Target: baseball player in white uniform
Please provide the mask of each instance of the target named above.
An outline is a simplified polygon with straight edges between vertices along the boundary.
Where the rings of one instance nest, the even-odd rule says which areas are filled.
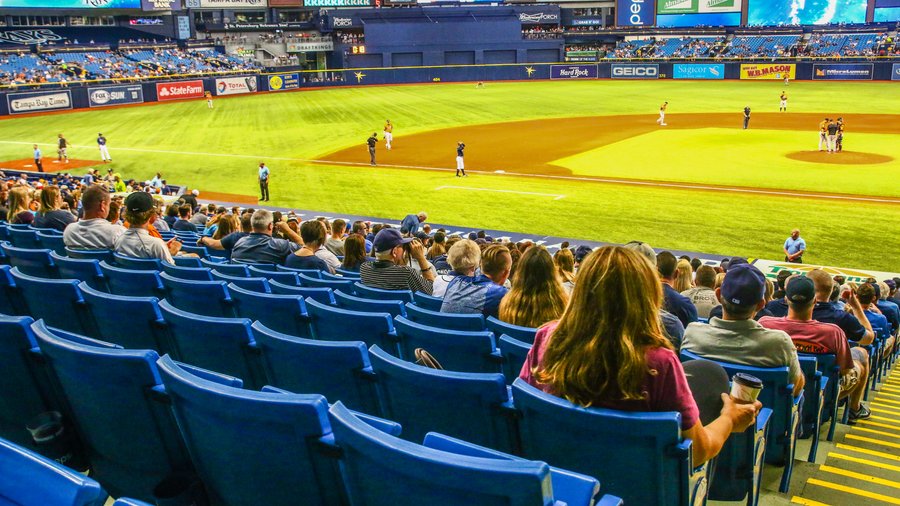
[[[384,125],[383,134],[384,139],[387,150],[391,150],[392,146],[392,134],[393,126],[390,121],[391,120],[386,120],[386,124]]]
[[[104,163],[112,161],[108,149],[107,144],[107,140],[102,133],[98,133],[97,143],[102,159]]]
[[[660,106],[659,111],[659,117],[656,121],[656,123],[662,126],[666,126],[665,120],[665,116],[668,102],[666,101]]]

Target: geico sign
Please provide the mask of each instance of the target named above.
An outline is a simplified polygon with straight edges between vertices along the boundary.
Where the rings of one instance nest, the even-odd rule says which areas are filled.
[[[615,77],[657,77],[659,72],[657,67],[614,67],[611,74]]]

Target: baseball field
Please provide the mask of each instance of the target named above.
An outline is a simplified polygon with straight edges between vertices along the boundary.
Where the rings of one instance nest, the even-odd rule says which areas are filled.
[[[216,100],[212,111],[203,100],[15,118],[0,120],[0,161],[28,160],[33,142],[41,144],[51,169],[56,135],[63,132],[73,145],[69,156],[85,162],[70,172],[81,174],[99,158],[94,140],[100,131],[108,138],[114,169],[127,178],[149,179],[158,170],[171,182],[201,189],[202,197],[249,203],[257,199],[256,165],[263,160],[271,169],[272,206],[394,218],[425,209],[431,222],[613,242],[644,241],[656,247],[706,252],[715,255],[781,259],[781,244],[792,228],[800,228],[809,246],[807,263],[896,272],[900,237],[900,106],[895,83],[746,82],[660,81],[489,82],[482,90],[468,84],[362,87],[248,95]],[[843,153],[818,153],[818,123],[825,117],[844,117],[846,128]],[[364,140],[375,131],[380,136],[386,118],[395,123],[393,151],[378,145],[378,167],[370,167]],[[454,177],[456,141],[465,141],[468,179]],[[667,127],[656,125],[658,106],[668,100]],[[788,113],[777,112],[780,92],[788,92]],[[741,129],[744,106],[752,108],[750,129]]]

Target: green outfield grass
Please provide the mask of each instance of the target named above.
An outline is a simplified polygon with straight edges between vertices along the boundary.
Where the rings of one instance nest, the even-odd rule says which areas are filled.
[[[456,126],[542,118],[618,114],[646,114],[653,117],[660,101],[669,100],[671,112],[739,112],[748,102],[756,112],[776,111],[781,82],[613,82],[541,82],[527,83],[490,83],[480,91],[467,84],[378,87],[309,91],[217,99],[211,112],[202,101],[185,102],[0,120],[0,160],[29,158],[31,142],[52,143],[60,131],[72,142],[71,157],[97,159],[94,139],[101,130],[108,138],[116,169],[127,177],[148,179],[159,170],[171,181],[210,191],[256,195],[255,166],[262,159],[272,168],[272,205],[399,218],[411,211],[428,210],[434,222],[618,242],[640,239],[659,247],[780,259],[780,246],[790,229],[799,225],[810,245],[809,262],[890,271],[900,270],[895,252],[900,248],[900,206],[836,202],[609,185],[479,174],[461,182],[450,174],[423,171],[338,167],[304,162],[349,146],[359,145],[389,117],[396,125],[397,142],[410,133]],[[772,142],[765,132],[753,132],[725,154],[695,154],[703,146],[684,138],[677,143],[678,153],[664,157],[658,155],[674,145],[670,137],[657,139],[666,146],[640,144],[641,164],[633,163],[621,176],[762,186],[784,179],[807,178],[811,190],[897,195],[900,177],[894,164],[846,169],[781,160],[775,152],[762,156],[757,148]],[[817,83],[793,82],[789,88],[791,110],[800,112],[900,114],[896,83]],[[564,195],[562,199],[525,194],[478,192],[434,188],[454,185]],[[896,136],[866,135],[882,152],[896,150]],[[814,140],[809,132],[779,132],[811,147]],[[708,139],[729,143],[742,132],[715,131]],[[567,159],[576,172],[597,170],[592,161]],[[606,158],[604,175],[625,171]],[[739,161],[754,161],[759,170],[740,170]],[[664,132],[668,135],[704,136],[698,131]]]

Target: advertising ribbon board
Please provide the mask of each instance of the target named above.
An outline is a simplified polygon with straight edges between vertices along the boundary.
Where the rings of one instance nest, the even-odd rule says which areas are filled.
[[[237,8],[263,8],[267,7],[267,0],[200,0],[200,8],[220,8],[224,9]]]
[[[299,74],[295,73],[290,73],[286,74],[268,75],[268,87],[269,91],[279,91],[297,89],[300,87],[300,81]]]
[[[68,90],[60,90],[52,92],[22,93],[12,93],[7,95],[7,100],[10,114],[21,114],[35,112],[53,111],[57,110],[72,109],[72,103],[71,92]]]
[[[795,79],[796,73],[796,64],[741,64],[740,71],[740,79],[745,80],[782,80],[786,78]]]
[[[257,76],[245,76],[243,77],[220,78],[216,79],[216,92],[217,96],[253,93],[257,91]]]
[[[597,79],[599,74],[598,71],[598,65],[552,65],[551,70],[550,79],[557,79],[568,80],[575,79]]]
[[[127,104],[136,104],[144,102],[143,91],[141,85],[123,85],[94,88],[88,88],[89,107],[102,107]]]
[[[657,14],[663,15],[672,14],[722,13],[723,12],[741,12],[742,6],[742,0],[658,0],[657,7]]]
[[[656,9],[656,0],[616,0],[616,25],[620,27],[641,26],[652,26],[654,23],[654,13]]]
[[[892,66],[891,80],[898,81],[900,81],[900,64],[895,63]]]
[[[724,64],[673,64],[673,79],[691,79],[714,80],[720,80],[725,78],[725,68]]]
[[[328,41],[316,42],[310,42],[288,43],[286,45],[286,49],[288,53],[322,52],[329,52],[334,50],[333,41],[329,40]]]
[[[156,83],[157,96],[159,101],[164,101],[195,98],[199,98],[204,96],[204,88],[202,80],[193,80],[189,81],[183,81],[163,83]]]
[[[813,68],[813,80],[872,80],[874,76],[874,65],[871,63],[857,63],[855,64],[815,64]]]
[[[879,281],[900,276],[900,274],[880,271],[858,270],[807,264],[799,264],[758,259],[753,264],[768,278],[775,279],[780,271],[787,270],[793,273],[804,275],[810,271],[816,269],[821,269],[833,276],[837,275],[841,275],[845,277],[847,282],[860,283],[864,283],[867,278],[873,277]]]
[[[29,8],[33,9],[40,8],[55,8],[94,9],[141,9],[141,0],[0,0],[0,8],[14,7]]]
[[[658,79],[659,75],[659,64],[611,64],[611,77],[614,79]]]

